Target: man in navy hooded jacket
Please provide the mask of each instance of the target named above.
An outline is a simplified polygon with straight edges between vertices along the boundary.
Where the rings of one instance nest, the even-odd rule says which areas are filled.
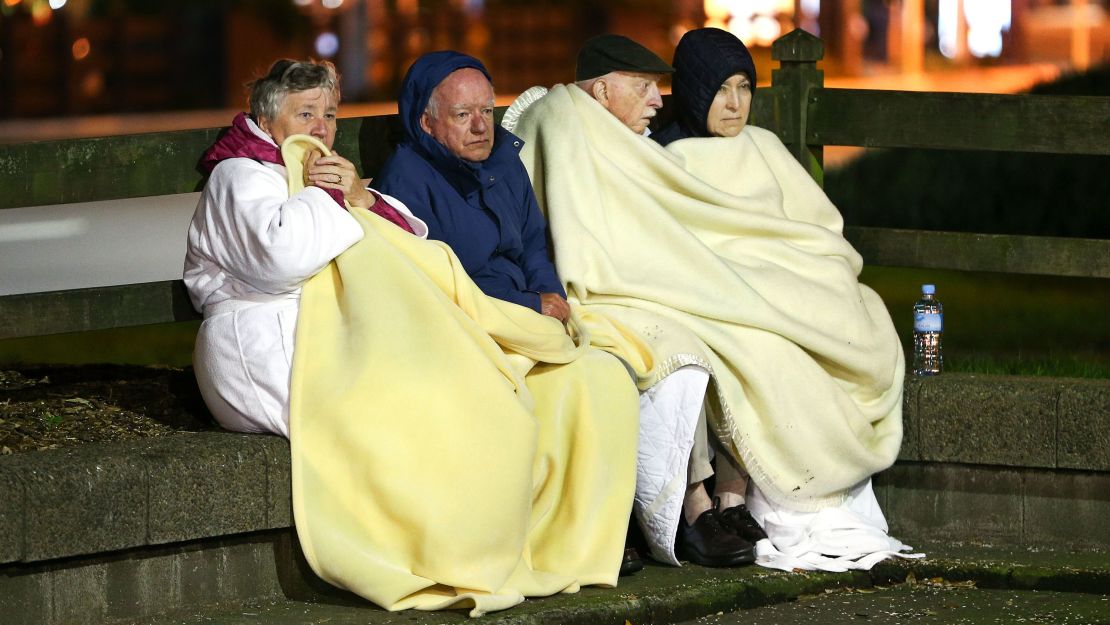
[[[480,60],[454,51],[438,51],[421,56],[406,73],[398,103],[406,137],[374,181],[379,190],[403,201],[429,228],[428,237],[448,243],[476,284],[489,296],[522,305],[565,322],[570,314],[564,291],[547,252],[547,227],[537,204],[527,172],[517,155],[523,142],[493,121],[494,95],[490,75]]]

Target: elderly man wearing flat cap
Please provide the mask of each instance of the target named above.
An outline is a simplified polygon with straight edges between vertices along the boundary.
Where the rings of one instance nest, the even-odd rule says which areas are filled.
[[[649,50],[628,38],[613,34],[604,34],[589,40],[583,47],[578,56],[575,80],[577,86],[587,93],[636,134],[647,134],[649,124],[662,104],[658,83],[667,75],[673,73],[673,68]]]
[[[693,349],[659,361],[651,370],[637,372],[641,389],[639,468],[635,512],[655,559],[678,565],[675,549],[676,535],[680,556],[705,566],[737,566],[755,561],[754,543],[767,536],[742,505],[745,482],[744,471],[720,453],[714,470],[703,401],[710,380],[709,365]],[[588,180],[604,176],[607,157],[591,147],[595,141],[628,143],[626,147],[612,151],[623,160],[635,163],[639,149],[655,150],[654,143],[639,135],[649,135],[648,126],[662,104],[658,82],[675,70],[646,47],[622,35],[606,34],[589,39],[578,54],[575,84],[556,87],[533,107],[541,88],[524,93],[505,115],[510,126],[519,119],[541,147],[553,143],[580,143],[582,158],[558,159],[561,168],[582,168],[583,177],[573,176],[575,202],[603,219],[612,207]],[[570,276],[609,271],[604,266],[588,267],[593,256],[579,243],[590,228],[565,225],[572,214],[557,210],[547,214],[553,225],[575,236],[555,236],[556,264]],[[603,315],[653,331],[663,331],[663,326],[640,317],[633,307],[623,306],[618,310],[604,310]],[[540,200],[547,194],[545,173],[532,168],[531,172]],[[572,300],[581,301],[581,292],[591,290],[587,284],[566,279]],[[636,277],[638,285],[650,287],[654,277],[649,270]],[[628,186],[621,194],[634,204],[639,184]],[[711,498],[703,483],[716,473],[715,499]],[[540,125],[531,111],[543,110],[553,114]],[[527,165],[536,162],[527,144],[523,156]],[[728,516],[717,506],[720,499],[729,507]],[[649,175],[641,183],[659,186]],[[532,116],[530,121],[519,118],[522,112]],[[626,357],[619,349],[611,350],[619,356]],[[564,100],[569,106],[551,105]]]

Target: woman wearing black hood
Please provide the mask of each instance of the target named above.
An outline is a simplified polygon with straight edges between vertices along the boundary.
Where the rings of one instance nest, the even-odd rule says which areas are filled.
[[[735,137],[740,133],[748,119],[756,74],[752,57],[743,43],[729,32],[715,28],[689,30],[681,39],[674,53],[673,101],[676,108],[674,121],[650,137],[665,146],[676,140],[694,137]],[[748,478],[744,469],[729,459],[727,453],[717,452],[713,470],[708,467],[710,442],[698,425],[693,454],[700,462],[692,460],[691,471],[715,476],[714,507],[728,530],[752,544],[768,536],[753,516],[744,504]],[[687,492],[686,508],[697,510],[710,505],[709,496],[699,489]]]
[[[736,136],[747,122],[756,79],[756,71],[751,54],[739,39],[727,31],[715,28],[703,28],[689,31],[682,37],[675,51],[673,65],[675,69],[672,85],[672,94],[675,111],[674,121],[660,131],[650,136],[662,145],[666,145],[676,140],[693,137]]]

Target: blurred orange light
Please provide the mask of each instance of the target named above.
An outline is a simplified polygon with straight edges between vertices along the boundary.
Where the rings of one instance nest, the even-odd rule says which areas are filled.
[[[105,86],[105,79],[102,73],[98,72],[94,72],[84,76],[80,82],[80,91],[81,95],[87,98],[94,98],[99,96],[104,92]]]
[[[5,5],[10,6],[14,6],[20,4],[21,0],[4,0]]]
[[[50,20],[53,13],[48,4],[44,3],[38,3],[33,6],[31,13],[33,22],[36,26],[41,26],[47,24]]]
[[[88,56],[91,50],[91,46],[88,38],[82,37],[73,42],[72,49],[72,55],[74,59],[79,61],[82,60]]]

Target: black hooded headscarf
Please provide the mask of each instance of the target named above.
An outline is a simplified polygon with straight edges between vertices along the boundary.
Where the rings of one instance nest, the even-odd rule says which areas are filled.
[[[664,146],[677,139],[711,136],[706,125],[709,109],[718,90],[729,77],[737,73],[746,74],[752,85],[753,94],[757,77],[754,62],[749,51],[739,38],[727,31],[715,28],[702,28],[688,31],[681,39],[675,50],[673,65],[675,69],[672,82],[672,102],[675,109],[674,121],[651,137]]]

